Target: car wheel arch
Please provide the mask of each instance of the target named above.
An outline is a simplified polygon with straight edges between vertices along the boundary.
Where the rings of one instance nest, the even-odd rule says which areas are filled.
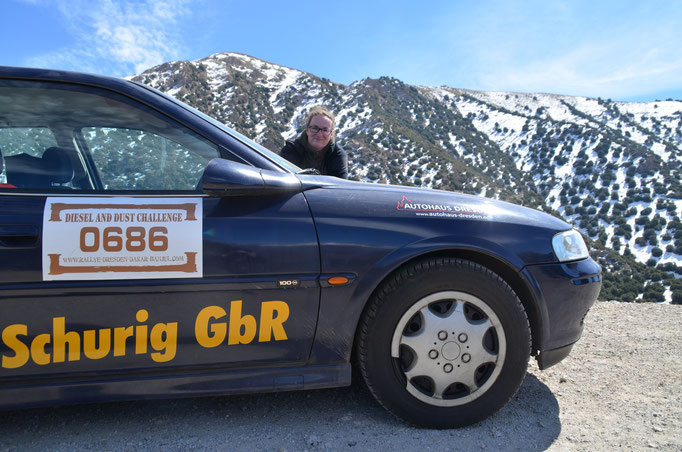
[[[361,314],[357,320],[359,325],[372,298],[381,289],[383,285],[404,268],[418,261],[433,258],[451,258],[467,260],[487,268],[497,274],[512,288],[519,298],[528,318],[531,330],[531,355],[536,355],[542,343],[544,322],[540,306],[529,283],[517,269],[507,262],[496,257],[479,251],[462,249],[448,249],[432,251],[410,257],[395,266],[380,279],[364,302],[364,306]],[[357,324],[353,344],[351,361],[355,362],[356,345],[358,340]]]

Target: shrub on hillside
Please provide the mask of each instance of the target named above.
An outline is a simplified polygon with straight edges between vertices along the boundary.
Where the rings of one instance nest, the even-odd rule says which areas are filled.
[[[643,301],[652,302],[661,302],[665,300],[664,296],[665,288],[662,284],[658,283],[654,283],[646,287],[643,297]]]

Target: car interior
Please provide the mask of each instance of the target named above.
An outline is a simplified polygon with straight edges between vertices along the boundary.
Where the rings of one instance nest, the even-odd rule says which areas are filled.
[[[86,191],[198,191],[203,171],[210,160],[221,155],[217,147],[181,125],[173,122],[144,105],[133,102],[115,93],[83,87],[33,82],[3,81],[0,85],[0,147],[5,162],[0,168],[0,189],[39,191],[81,190]]]

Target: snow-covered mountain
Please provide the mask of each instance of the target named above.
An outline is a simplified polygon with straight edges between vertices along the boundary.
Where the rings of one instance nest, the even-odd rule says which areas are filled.
[[[312,105],[325,104],[337,112],[337,139],[349,153],[351,177],[369,182],[404,184],[465,192],[499,198],[554,213],[572,223],[594,241],[593,246],[606,272],[602,298],[682,301],[682,249],[682,167],[682,101],[669,100],[646,103],[626,103],[600,99],[556,95],[474,91],[444,87],[411,86],[393,78],[363,79],[347,86],[242,54],[221,53],[196,61],[169,62],[150,69],[133,78],[177,97],[275,151],[301,130],[304,115]]]

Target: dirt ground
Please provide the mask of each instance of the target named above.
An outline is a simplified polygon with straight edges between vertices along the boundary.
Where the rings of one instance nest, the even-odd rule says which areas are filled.
[[[531,368],[530,373],[550,389],[558,404],[561,430],[550,450],[631,450],[654,449],[682,451],[682,306],[675,305],[599,302],[591,311],[586,320],[586,328],[582,339],[576,344],[567,360],[543,372]]]
[[[533,363],[516,397],[493,417],[476,425],[458,430],[426,430],[413,427],[394,418],[377,405],[358,377],[351,387],[317,391],[175,400],[114,403],[8,412],[0,413],[0,451],[77,450],[246,450],[463,450],[583,451],[646,450],[682,451],[682,306],[599,302],[588,314],[584,335],[567,359],[546,371],[540,371]]]

